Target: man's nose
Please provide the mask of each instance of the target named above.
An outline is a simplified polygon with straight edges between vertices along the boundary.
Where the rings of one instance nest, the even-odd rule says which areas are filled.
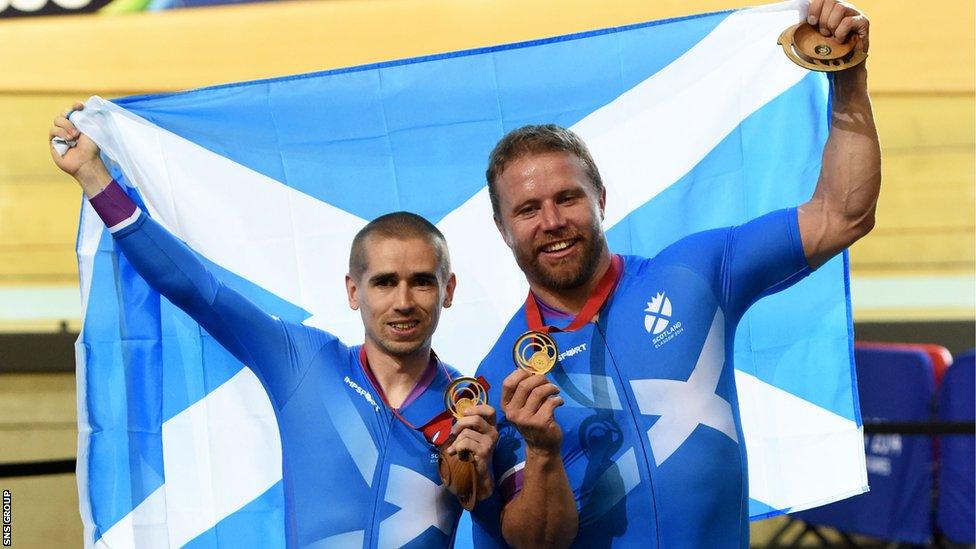
[[[408,312],[412,310],[415,305],[410,286],[406,281],[402,281],[397,287],[395,299],[395,308],[401,312]]]
[[[546,231],[555,231],[560,229],[565,226],[566,222],[565,218],[557,205],[551,201],[547,201],[542,205],[541,212],[542,228]]]

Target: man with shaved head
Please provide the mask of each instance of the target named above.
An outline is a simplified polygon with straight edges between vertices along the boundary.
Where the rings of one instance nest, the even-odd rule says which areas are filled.
[[[285,539],[288,546],[445,547],[452,544],[462,505],[469,508],[491,494],[490,460],[496,437],[493,408],[484,404],[467,409],[452,427],[425,432],[423,428],[444,413],[444,392],[459,373],[439,360],[430,345],[443,307],[450,307],[456,285],[444,235],[423,217],[408,212],[389,213],[367,224],[353,240],[345,283],[350,307],[361,312],[365,335],[364,344],[348,347],[328,332],[284,321],[265,312],[216,278],[187,246],[142,212],[107,172],[96,145],[68,120],[69,112],[56,118],[49,136],[78,142],[62,156],[52,148],[54,164],[75,178],[112,235],[116,246],[148,284],[188,314],[260,379],[275,409],[282,446],[282,474],[285,497]],[[451,463],[462,454],[474,464],[473,489],[453,483],[442,485],[438,459]]]

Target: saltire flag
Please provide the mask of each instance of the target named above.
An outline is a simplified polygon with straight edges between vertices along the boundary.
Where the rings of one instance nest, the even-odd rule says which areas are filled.
[[[775,42],[780,31],[803,18],[805,6],[791,2],[290,77],[107,101],[95,97],[72,120],[98,143],[132,196],[160,223],[189,244],[221,279],[280,318],[327,329],[349,345],[363,341],[360,317],[348,308],[343,282],[351,237],[371,218],[395,210],[416,211],[438,225],[447,237],[459,283],[454,305],[445,312],[433,346],[446,361],[471,374],[525,296],[528,287],[493,224],[484,176],[488,153],[503,133],[526,124],[551,122],[572,128],[588,143],[608,187],[605,227],[613,251],[650,256],[689,233],[743,222],[772,210],[800,204],[812,195],[828,130],[830,90],[826,78],[791,65]],[[270,547],[284,545],[280,442],[271,405],[257,378],[180,311],[146,285],[134,272],[86,201],[77,244],[85,315],[77,346],[80,433],[78,479],[87,547],[241,546],[255,539]],[[855,389],[847,257],[845,252],[790,289],[757,302],[743,319],[736,334],[735,375],[749,461],[750,516],[760,518],[829,502],[867,490],[860,416]]]

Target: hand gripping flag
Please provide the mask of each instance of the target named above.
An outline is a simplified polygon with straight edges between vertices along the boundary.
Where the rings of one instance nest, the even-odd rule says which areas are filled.
[[[488,153],[503,133],[528,123],[556,123],[573,129],[588,143],[607,185],[606,230],[613,251],[650,256],[691,232],[744,222],[769,211],[802,203],[812,194],[828,129],[829,86],[825,77],[793,66],[775,43],[780,31],[802,19],[802,5],[790,3],[627,26],[541,40],[276,79],[108,101],[93,97],[72,119],[99,144],[118,178],[157,221],[189,244],[221,279],[279,317],[326,329],[351,345],[362,341],[361,320],[347,306],[343,281],[351,238],[369,219],[397,209],[418,212],[437,224],[447,237],[459,283],[455,305],[445,313],[433,345],[446,361],[470,374],[524,298],[527,285],[493,225],[484,177]],[[268,398],[254,375],[138,277],[86,202],[82,212],[78,247],[85,318],[77,346],[80,432],[78,476],[87,546],[233,546],[257,538],[272,546],[283,544],[280,440]],[[735,374],[749,464],[750,516],[758,518],[826,503],[867,490],[864,458],[852,363],[851,318],[846,252],[794,287],[757,302],[743,319],[736,335]]]

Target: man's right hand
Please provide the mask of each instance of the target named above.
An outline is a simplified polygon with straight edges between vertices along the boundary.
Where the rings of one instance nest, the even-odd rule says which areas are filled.
[[[506,417],[518,430],[525,441],[528,450],[533,450],[559,454],[561,450],[562,436],[561,428],[555,420],[554,413],[555,408],[563,404],[564,400],[557,395],[560,390],[543,375],[532,374],[517,368],[503,381],[502,408]]]
[[[501,514],[502,534],[507,544],[516,547],[569,547],[578,530],[578,514],[574,493],[569,484],[561,454],[562,431],[554,416],[554,410],[565,402],[558,395],[559,389],[544,376],[517,369],[503,381],[502,408],[508,421],[515,425],[526,444],[521,490],[504,504]]]
[[[87,195],[91,197],[98,193],[111,181],[111,177],[100,158],[98,146],[89,138],[80,132],[67,117],[72,111],[84,109],[84,105],[79,102],[63,114],[56,117],[53,125],[49,131],[49,140],[58,137],[67,141],[77,141],[76,145],[68,149],[64,155],[60,155],[49,142],[50,153],[53,161],[61,170],[75,178],[81,185]]]

